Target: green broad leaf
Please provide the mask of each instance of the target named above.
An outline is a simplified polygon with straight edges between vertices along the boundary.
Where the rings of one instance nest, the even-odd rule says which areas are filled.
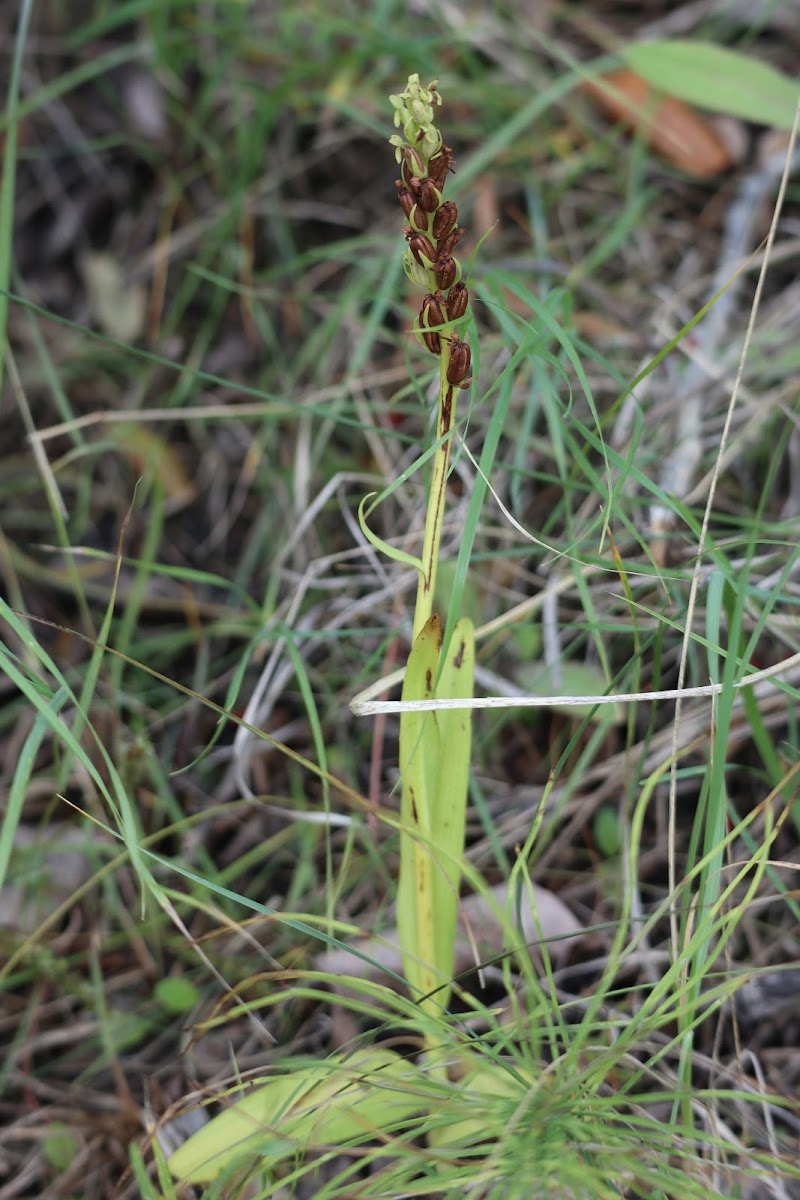
[[[800,79],[792,78],[754,57],[708,42],[697,40],[672,39],[660,41],[632,43],[623,49],[622,56],[627,65],[660,91],[706,109],[785,130],[791,129],[800,95]]]
[[[436,957],[431,809],[435,796],[439,739],[435,713],[410,711],[401,713],[399,748],[401,783],[401,816],[402,826],[397,901],[398,932],[407,982],[413,996],[426,996],[448,980],[435,970]],[[435,614],[422,629],[412,645],[400,697],[403,701],[432,699],[438,671],[442,628]]]
[[[601,670],[585,664],[563,663],[557,671],[539,664],[521,664],[515,674],[516,682],[533,696],[548,697],[558,697],[601,696],[608,690],[608,683]],[[591,713],[595,724],[610,719],[618,726],[626,721],[626,710],[623,702],[596,706],[589,704],[561,704],[554,700],[552,709],[579,721]]]
[[[426,1002],[438,1012],[447,1005],[453,971],[459,885],[463,847],[470,758],[471,724],[469,709],[403,712],[400,725],[401,817],[403,824],[397,899],[398,931],[407,980],[414,995],[431,998]],[[411,649],[402,692],[402,700],[471,698],[473,694],[474,639],[472,623],[463,618],[456,623],[445,663],[440,663],[442,633],[439,618],[434,615],[420,632]]]
[[[447,560],[440,563],[438,567],[434,601],[435,608],[439,611],[448,611],[456,580],[457,571],[455,561]],[[468,576],[461,587],[458,599],[458,611],[476,622],[481,619],[484,607],[479,587],[473,576]]]
[[[471,709],[446,709],[429,715],[435,717],[438,735],[437,756],[434,771],[434,799],[431,811],[431,828],[434,848],[440,852],[433,877],[435,926],[436,966],[448,979],[452,979],[461,865],[464,849],[465,826],[471,751]],[[436,689],[436,697],[442,699],[471,699],[473,695],[475,654],[472,622],[463,617],[456,624]]]
[[[426,1100],[417,1070],[398,1054],[384,1048],[358,1051],[345,1060],[335,1059],[279,1076],[254,1090],[211,1121],[185,1142],[167,1161],[173,1176],[186,1184],[208,1183],[237,1162],[244,1166],[249,1159],[268,1169],[290,1155],[327,1145],[355,1145],[374,1140],[377,1133],[392,1129],[425,1108]]]

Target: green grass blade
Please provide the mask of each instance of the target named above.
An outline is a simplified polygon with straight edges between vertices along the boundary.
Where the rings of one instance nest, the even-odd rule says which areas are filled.
[[[3,374],[6,346],[6,334],[11,266],[19,120],[19,94],[23,55],[26,43],[28,27],[33,5],[31,0],[23,0],[20,11],[19,27],[16,32],[6,103],[6,122],[2,177],[0,181],[0,391],[2,391]]]

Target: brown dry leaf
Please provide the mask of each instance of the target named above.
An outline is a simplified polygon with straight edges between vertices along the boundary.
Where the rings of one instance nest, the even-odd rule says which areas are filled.
[[[683,101],[655,93],[646,80],[630,69],[622,69],[583,84],[584,89],[607,115],[631,130],[643,134],[651,148],[664,159],[688,174],[701,179],[709,178],[729,168],[733,162],[731,153],[708,120]]]
[[[143,474],[149,471],[155,472],[167,501],[172,505],[179,506],[189,503],[194,498],[194,488],[181,460],[173,447],[161,437],[142,424],[131,421],[112,424],[109,428],[108,437],[116,442],[120,451],[128,460],[136,471]]]

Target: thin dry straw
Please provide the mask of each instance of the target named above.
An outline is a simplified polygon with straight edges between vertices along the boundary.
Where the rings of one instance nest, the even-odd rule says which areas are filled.
[[[464,708],[477,709],[521,708],[602,705],[625,703],[651,702],[657,700],[681,700],[685,698],[715,696],[722,692],[724,684],[710,684],[702,686],[645,692],[574,696],[555,695],[551,696],[485,696],[465,700],[373,701],[368,697],[384,692],[401,681],[403,671],[398,671],[361,692],[350,703],[351,711],[357,715]],[[751,674],[733,685],[736,690],[749,687],[763,681],[773,681],[800,663],[800,651],[779,663]]]

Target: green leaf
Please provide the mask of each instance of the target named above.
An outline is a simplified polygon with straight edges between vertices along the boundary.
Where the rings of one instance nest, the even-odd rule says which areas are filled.
[[[235,1163],[257,1158],[259,1166],[268,1168],[298,1151],[324,1145],[355,1145],[374,1140],[377,1131],[388,1130],[425,1108],[425,1091],[420,1087],[416,1068],[390,1049],[362,1050],[343,1060],[332,1060],[275,1077],[231,1106],[192,1136],[167,1160],[174,1177],[189,1184],[209,1182]]]
[[[434,799],[438,736],[434,712],[410,712],[401,713],[399,755],[402,787],[401,800],[402,833],[397,898],[398,931],[406,978],[413,996],[425,996],[446,981],[437,975],[435,968],[436,949],[434,935],[434,924],[430,810]],[[406,669],[401,696],[402,701],[431,699],[438,670],[442,628],[435,614],[422,629],[412,645]]]
[[[393,546],[381,538],[370,529],[367,523],[366,505],[375,497],[376,493],[372,492],[364,496],[359,505],[358,512],[358,518],[361,531],[373,547],[379,550],[391,560],[413,567],[418,570],[423,571],[423,565],[420,559]],[[370,514],[375,506],[374,504],[370,508]]]
[[[800,80],[790,78],[771,66],[751,56],[708,42],[693,40],[674,39],[660,41],[632,43],[621,52],[625,62],[658,90],[703,108],[786,130],[792,127],[800,93]]]
[[[155,995],[160,1004],[171,1014],[180,1014],[188,1012],[197,1004],[199,997],[198,990],[191,981],[183,977],[168,977],[158,981],[154,989]]]
[[[444,710],[427,715],[437,717],[438,737],[434,798],[431,814],[431,832],[435,849],[440,851],[433,878],[435,927],[436,966],[448,978],[452,978],[459,889],[464,844],[471,747],[471,711],[465,708]],[[436,689],[436,698],[472,698],[475,654],[472,622],[462,618],[456,624]]]
[[[400,733],[400,762],[402,785],[401,816],[403,824],[397,904],[399,936],[406,974],[412,992],[422,997],[434,992],[432,1003],[438,1011],[447,1004],[452,974],[470,759],[471,725],[469,709],[402,713]],[[464,618],[456,623],[445,662],[440,665],[441,627],[438,617],[434,615],[416,638],[409,657],[402,694],[403,700],[469,698],[473,695],[474,639],[472,624]]]

